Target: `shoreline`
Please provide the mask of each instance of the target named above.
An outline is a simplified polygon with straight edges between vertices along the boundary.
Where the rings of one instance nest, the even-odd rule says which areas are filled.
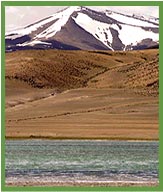
[[[78,181],[68,182],[58,182],[60,181],[52,182],[35,182],[31,181],[21,182],[13,182],[9,181],[11,182],[6,182],[6,186],[25,186],[31,186],[36,187],[40,186],[49,187],[59,187],[57,186],[64,187],[99,187],[121,187],[119,186],[126,187],[135,187],[133,186],[142,187],[147,187],[152,186],[150,187],[155,187],[159,185],[159,181],[145,181],[141,182],[137,181],[111,181],[97,182],[99,181],[91,182],[87,181],[87,182]]]
[[[96,140],[94,141],[121,141],[136,142],[136,141],[138,142],[142,141],[140,142],[154,141],[158,141],[159,143],[159,139],[145,138],[146,139],[142,138],[118,138],[114,137],[116,138],[109,137],[111,138],[107,137],[100,138],[94,137],[95,138],[91,137],[72,137],[74,138],[70,137],[55,137],[43,136],[45,137],[41,136],[42,137],[38,136],[31,136],[33,137],[29,136],[31,137],[5,137],[5,140],[68,140],[73,141],[77,140],[88,141]]]

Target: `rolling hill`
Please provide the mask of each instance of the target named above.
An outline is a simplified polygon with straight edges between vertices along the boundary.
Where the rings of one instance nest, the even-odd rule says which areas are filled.
[[[147,140],[158,139],[158,109],[159,67],[158,63],[159,57],[159,53],[157,49],[138,51],[120,51],[116,52],[108,51],[72,51],[50,50],[31,50],[11,52],[6,54],[6,138],[33,138],[70,139],[118,139],[122,140],[143,139]]]
[[[6,79],[14,79],[26,82],[30,85],[34,87],[41,88],[55,88],[58,90],[64,90],[77,88],[82,87],[87,87],[87,86],[96,88],[105,87],[109,87],[116,88],[120,87],[125,88],[154,88],[158,89],[158,63],[159,55],[158,50],[153,49],[151,50],[142,51],[122,52],[100,51],[68,51],[46,50],[37,50],[19,51],[11,53],[6,54]]]

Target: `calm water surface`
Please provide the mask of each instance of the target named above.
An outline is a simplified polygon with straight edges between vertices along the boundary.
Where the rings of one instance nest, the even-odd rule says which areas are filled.
[[[63,182],[73,181],[82,182],[89,182],[121,181],[136,181],[134,182],[158,181],[158,142],[138,142],[116,141],[84,141],[78,140],[74,141],[68,140],[27,140],[6,140],[6,182],[21,182],[29,180],[52,182],[54,181]]]

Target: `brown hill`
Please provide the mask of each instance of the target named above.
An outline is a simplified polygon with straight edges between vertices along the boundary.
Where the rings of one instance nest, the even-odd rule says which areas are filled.
[[[134,139],[147,139],[151,140],[159,138],[158,123],[158,86],[159,82],[158,73],[158,50],[154,50],[123,52],[97,51],[59,51],[55,50],[39,51],[19,51],[6,54],[6,138],[44,138],[61,139],[65,138],[70,139],[123,139],[127,140]]]
[[[55,88],[61,90],[65,90],[74,88],[85,87],[89,86],[90,87],[100,88],[103,87],[121,88],[125,87],[134,88],[153,88],[158,90],[158,50],[133,51],[127,52],[96,51],[69,51],[47,50],[30,50],[26,51],[19,51],[6,54],[6,78],[20,80],[26,82],[34,87],[41,88]]]

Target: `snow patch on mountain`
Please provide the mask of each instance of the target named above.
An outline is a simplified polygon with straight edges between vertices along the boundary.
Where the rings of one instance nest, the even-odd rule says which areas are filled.
[[[26,35],[27,35],[31,33],[31,32],[36,30],[43,25],[54,20],[54,17],[50,16],[52,17],[49,17],[49,18],[39,22],[36,24],[32,25],[29,27],[25,27],[25,28],[13,31],[12,30],[13,35],[15,33],[16,34],[23,35],[21,36]],[[7,35],[11,34],[11,32],[9,33],[4,34],[7,36]],[[17,38],[17,36],[12,37],[15,38],[13,37]]]
[[[97,39],[99,40],[109,48],[112,50],[114,49],[108,44],[110,44],[112,43],[112,37],[111,33],[109,29],[109,25],[105,23],[104,23],[94,20],[87,15],[83,13],[78,13],[77,17],[75,18],[74,16],[73,18],[76,23],[77,24],[85,30],[91,34]]]
[[[21,44],[17,44],[17,46],[33,46],[37,44],[40,44],[51,45],[51,43],[41,41],[37,40],[33,40],[35,41],[28,42]]]
[[[158,41],[158,34],[154,33],[151,31],[146,31],[144,30],[140,27],[136,27],[123,24],[120,26],[122,26],[121,30],[118,30],[119,34],[119,38],[120,38],[122,42],[125,46],[130,45],[135,45],[140,42],[144,39],[150,38],[151,39],[156,42]]]
[[[12,32],[13,34],[17,34],[10,38],[11,39],[17,38],[18,34],[19,36],[27,35],[34,31],[35,31],[40,27],[41,27],[47,23],[48,23],[57,19],[59,20],[54,23],[54,24],[45,30],[41,33],[36,36],[35,38],[39,38],[44,37],[48,38],[55,35],[56,33],[57,32],[61,30],[61,27],[65,25],[68,20],[70,16],[73,12],[81,9],[80,7],[76,6],[72,6],[60,12],[54,14],[50,16],[46,19],[28,27],[28,26],[22,29],[17,30],[13,31]],[[5,34],[7,36],[11,34],[11,32],[10,32],[9,32]]]
[[[79,11],[81,8],[77,6],[76,7],[72,6],[72,7],[67,8],[69,9],[65,9],[65,10],[54,15],[53,14],[53,19],[58,19],[55,23],[39,34],[34,38],[41,38],[45,37],[47,39],[54,36],[57,32],[61,30],[61,29],[67,22],[69,18],[74,11]]]
[[[147,27],[158,27],[158,26],[153,24],[146,21],[142,21],[142,20],[136,18],[132,18],[126,15],[124,15],[114,12],[110,12],[105,14],[110,17],[111,17],[111,18],[123,23],[136,26]]]
[[[82,13],[78,13],[77,17],[75,18],[73,18],[78,25],[91,34],[96,38],[99,40],[109,48],[112,50],[114,49],[111,46],[113,39],[112,35],[110,31],[110,28],[112,28],[118,31],[119,35],[119,37],[124,45],[126,46],[129,45],[135,45],[143,40],[143,39],[150,38],[157,42],[158,40],[158,34],[155,33],[151,31],[146,31],[144,30],[140,27],[126,24],[121,24],[120,27],[116,24],[108,24],[104,23],[94,20],[88,16]],[[133,24],[135,25],[135,23],[131,23]],[[136,31],[136,36],[135,34]]]
[[[17,34],[7,35],[6,35],[5,39],[9,39],[14,40],[14,39],[22,37],[22,34],[19,34],[15,33]]]
[[[153,16],[142,14],[144,15],[132,14],[132,17],[142,20],[147,21],[154,23],[158,25],[159,23],[159,18]]]

